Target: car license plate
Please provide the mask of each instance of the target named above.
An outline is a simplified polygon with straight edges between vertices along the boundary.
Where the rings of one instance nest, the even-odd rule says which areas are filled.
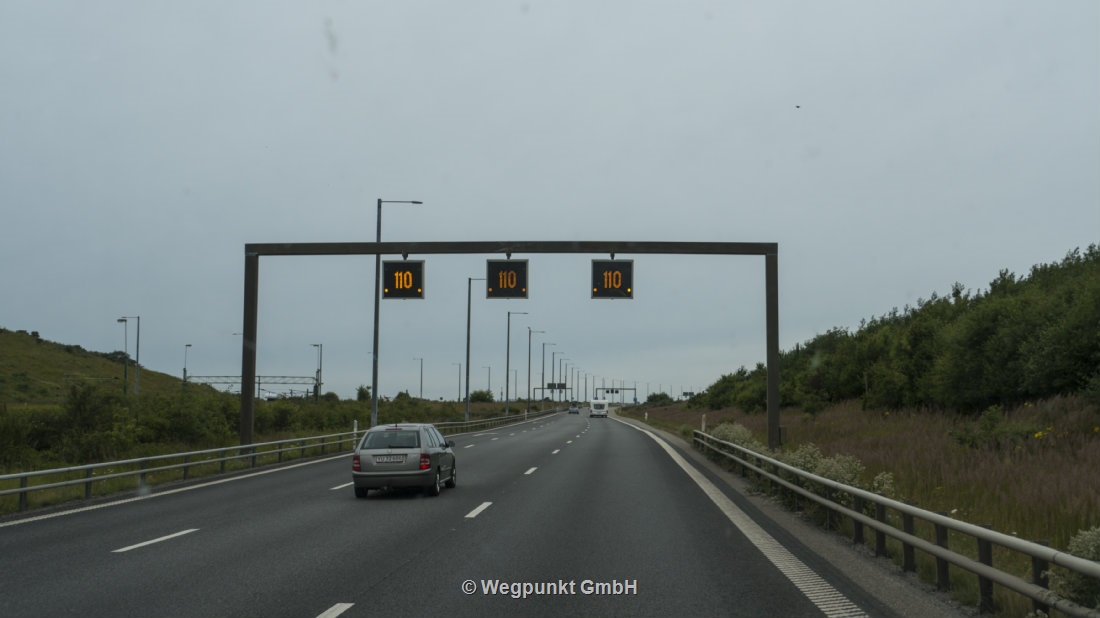
[[[376,463],[404,463],[405,455],[376,455],[374,459]]]

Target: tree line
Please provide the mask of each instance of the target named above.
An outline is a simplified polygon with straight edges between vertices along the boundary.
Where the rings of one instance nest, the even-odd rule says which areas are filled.
[[[1100,246],[1093,244],[1083,253],[1077,248],[1059,262],[1033,266],[1023,278],[1004,269],[985,290],[973,293],[956,281],[947,297],[933,293],[930,298],[860,323],[857,330],[836,327],[780,354],[780,406],[798,407],[812,414],[831,404],[857,399],[868,409],[906,408],[948,410],[972,415],[994,406],[1010,407],[1031,400],[1065,394],[1083,394],[1094,404],[1100,404]],[[693,397],[689,405],[714,409],[737,407],[749,413],[766,410],[766,366],[759,362],[752,371],[743,367],[720,378],[705,391]]]

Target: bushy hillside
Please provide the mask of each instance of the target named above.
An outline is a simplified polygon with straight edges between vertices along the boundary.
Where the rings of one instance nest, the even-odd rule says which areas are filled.
[[[67,345],[42,339],[37,332],[16,331],[0,328],[0,403],[43,404],[61,404],[67,395],[68,387],[78,383],[96,383],[117,388],[119,393],[123,392],[124,365],[127,355],[120,351],[107,353],[88,351],[77,345]],[[181,378],[141,368],[141,393],[160,394],[181,390]],[[135,367],[131,358],[128,370],[128,391],[133,392]]]
[[[1092,244],[1084,254],[1074,249],[1061,262],[1034,266],[1025,278],[1002,270],[985,291],[974,293],[956,282],[946,298],[933,293],[929,299],[862,323],[856,332],[838,327],[780,354],[780,393],[782,406],[795,406],[812,413],[834,404],[859,398],[867,408],[924,408],[976,413],[993,406],[1012,406],[1035,399],[1067,394],[1084,394],[1085,400],[1100,404],[1100,247]],[[762,411],[766,405],[766,368],[760,363],[752,371],[743,368],[724,376],[691,403],[713,409],[735,406],[747,411]]]

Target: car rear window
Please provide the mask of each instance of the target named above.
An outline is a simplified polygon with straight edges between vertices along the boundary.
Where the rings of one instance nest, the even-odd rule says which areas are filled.
[[[369,432],[364,439],[362,448],[368,449],[420,448],[419,430],[382,430]]]

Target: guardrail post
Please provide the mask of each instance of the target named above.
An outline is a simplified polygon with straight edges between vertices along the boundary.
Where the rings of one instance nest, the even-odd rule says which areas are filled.
[[[863,545],[865,540],[864,537],[864,527],[862,522],[857,519],[853,519],[853,542],[858,545]],[[861,514],[864,512],[864,499],[860,496],[855,496],[854,499],[853,510]]]
[[[183,480],[188,480],[189,476],[189,465],[190,459],[190,455],[184,455],[184,461],[185,465],[183,469]]]
[[[19,511],[21,512],[27,509],[27,493],[26,489],[28,485],[27,478],[25,476],[20,478],[20,489],[22,490],[19,494]]]
[[[914,552],[914,547],[907,542],[903,542],[903,562],[902,566],[904,572],[915,572],[916,568]],[[914,516],[909,513],[902,513],[902,527],[904,532],[909,535],[913,535],[915,530],[914,523]]]
[[[1049,569],[1049,561],[1040,558],[1032,557],[1032,583],[1033,583],[1045,589],[1049,589],[1049,579],[1048,575]],[[1032,603],[1034,612],[1041,615],[1049,615],[1049,606],[1037,600],[1033,599]],[[1049,542],[1045,540],[1035,541],[1042,546],[1049,546]]]
[[[993,581],[987,578],[979,576],[979,594],[980,598],[979,609],[979,613],[991,613],[995,612],[995,606],[993,596]],[[978,554],[979,562],[987,566],[991,567],[993,562],[992,549],[992,543],[986,539],[977,538],[978,546]],[[982,527],[988,529],[992,529],[992,525],[987,524],[983,524]]]
[[[950,589],[949,572],[949,563],[938,555],[936,558],[936,585],[939,590],[945,591]],[[948,549],[948,529],[940,523],[935,523],[935,542],[940,548]],[[943,512],[938,514],[946,516]]]
[[[140,489],[146,487],[146,474],[144,471],[146,467],[146,462],[142,461],[139,465],[139,469],[143,471],[139,475],[139,483],[138,488]]]
[[[883,556],[887,554],[886,538],[886,534],[881,530],[876,529],[875,534],[875,552],[876,556]],[[886,517],[886,507],[881,503],[875,503],[875,517],[878,522],[885,523]]]
[[[834,492],[832,488],[826,486],[824,494],[825,500],[831,504],[825,506],[825,519],[824,528],[828,531],[833,529],[832,521],[833,523],[833,509],[831,505],[834,501]]]
[[[93,475],[93,469],[89,468],[85,473],[85,477],[87,480],[84,485],[85,485],[85,499],[90,499],[92,494],[92,483],[91,479]]]

